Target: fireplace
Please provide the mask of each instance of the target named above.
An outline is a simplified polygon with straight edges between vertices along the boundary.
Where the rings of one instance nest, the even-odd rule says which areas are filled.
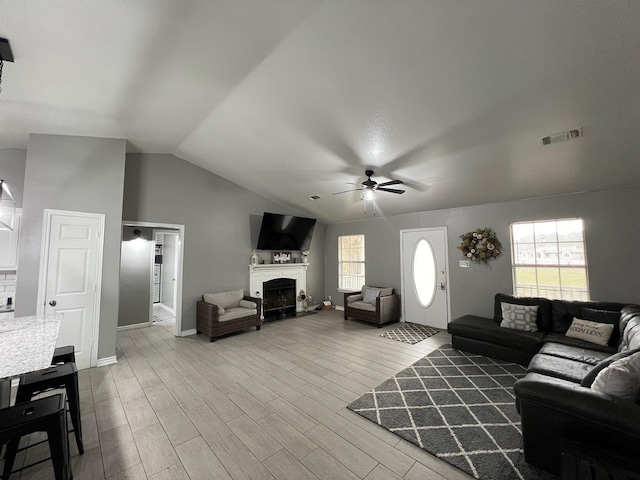
[[[284,279],[289,280],[292,284],[294,290],[290,297],[286,297],[290,305],[294,305],[295,312],[302,312],[302,303],[296,300],[299,290],[307,290],[306,276],[307,264],[301,264],[293,263],[291,264],[267,264],[249,265],[250,277],[250,286],[249,290],[253,296],[265,299],[265,294],[264,287],[270,281]],[[269,308],[279,308],[278,304],[269,306]],[[263,309],[263,317],[266,308],[268,308],[265,302]],[[270,315],[281,315],[275,312]]]
[[[287,317],[296,315],[296,280],[289,278],[276,278],[263,283],[263,310],[265,319],[274,319]]]

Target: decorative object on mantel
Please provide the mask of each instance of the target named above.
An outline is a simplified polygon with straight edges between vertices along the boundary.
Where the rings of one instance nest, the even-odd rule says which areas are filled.
[[[457,248],[461,250],[464,258],[473,261],[486,264],[490,259],[498,257],[500,255],[502,247],[500,242],[497,237],[495,232],[488,228],[478,229],[460,235],[461,243]]]
[[[302,263],[308,263],[308,257],[309,251],[307,250],[301,252],[302,254]]]
[[[303,310],[304,312],[308,311],[308,303],[312,301],[312,297],[311,296],[306,294],[304,290],[300,290],[298,297],[297,295],[297,300],[301,302]]]
[[[272,260],[274,264],[284,264],[291,263],[291,253],[287,252],[273,252],[273,255]]]
[[[258,261],[258,258],[256,250],[252,250],[251,261],[251,265],[256,265]]]

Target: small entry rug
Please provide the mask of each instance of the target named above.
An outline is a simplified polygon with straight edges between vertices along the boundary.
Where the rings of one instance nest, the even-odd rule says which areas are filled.
[[[524,463],[520,419],[515,407],[515,398],[512,387],[516,380],[525,375],[525,368],[519,365],[459,351],[448,345],[444,345],[386,381],[351,404],[348,408],[478,479],[504,480],[519,479],[547,479],[556,478]]]
[[[419,324],[409,323],[402,323],[401,325],[380,335],[382,337],[388,338],[410,344],[415,344],[440,332],[440,330]]]

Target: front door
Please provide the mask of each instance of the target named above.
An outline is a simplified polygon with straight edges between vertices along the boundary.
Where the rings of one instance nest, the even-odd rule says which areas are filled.
[[[402,295],[403,321],[416,323],[446,330],[449,319],[448,287],[447,283],[448,271],[446,250],[447,246],[446,228],[442,227],[401,231]]]
[[[42,303],[45,314],[64,313],[57,345],[73,345],[75,349],[76,363],[79,369],[89,367],[97,361],[97,344],[93,345],[94,335],[98,327],[102,248],[102,238],[104,215],[75,212],[45,210],[46,227],[44,233],[45,256],[43,264],[44,270],[40,278],[46,283],[41,287]]]

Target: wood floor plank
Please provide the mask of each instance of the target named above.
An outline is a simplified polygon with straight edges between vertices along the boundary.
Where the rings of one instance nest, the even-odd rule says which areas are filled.
[[[161,425],[159,423],[150,426],[138,431],[133,432],[133,436],[143,465],[147,476],[153,475],[179,462],[179,459]]]
[[[298,480],[317,480],[318,478],[286,450],[280,450],[263,462],[265,465],[274,476],[276,478],[280,480],[289,480],[293,479]]]
[[[227,423],[227,425],[231,430],[246,446],[258,460],[263,461],[282,448],[275,438],[273,437],[249,417],[246,414]]]
[[[274,478],[258,459],[253,455],[237,436],[233,434],[211,445],[211,448],[221,462],[233,478],[235,480],[272,480]]]
[[[167,436],[174,447],[200,435],[199,431],[195,427],[192,423],[189,418],[178,405],[162,410],[156,414]]]
[[[222,464],[202,437],[200,436],[176,446],[176,451],[186,472],[191,480],[209,480],[213,479],[220,480],[232,480],[232,478]]]

